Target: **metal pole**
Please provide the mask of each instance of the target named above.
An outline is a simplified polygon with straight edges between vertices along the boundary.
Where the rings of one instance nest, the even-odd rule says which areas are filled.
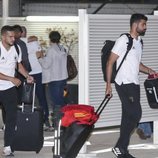
[[[88,67],[87,69],[88,61],[88,46],[87,42],[88,42],[87,38],[88,36],[87,25],[87,21],[86,17],[87,13],[86,10],[82,9],[80,9],[79,12],[79,103],[82,104],[88,104],[88,92],[87,85],[88,85],[87,81],[88,75],[87,77]],[[87,148],[85,143],[80,152],[81,154],[86,153]]]
[[[154,123],[153,136],[153,142],[154,144],[158,144],[158,137],[157,133],[158,129],[158,121],[157,120],[152,123]]]
[[[7,20],[9,13],[9,0],[2,0],[3,11],[2,14],[2,26],[7,24]]]

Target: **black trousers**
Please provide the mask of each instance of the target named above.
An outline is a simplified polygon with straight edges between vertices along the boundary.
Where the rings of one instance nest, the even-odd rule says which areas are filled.
[[[15,130],[16,123],[17,109],[17,91],[15,87],[11,88],[6,90],[0,91],[0,101],[3,107],[3,109],[5,113],[4,119],[5,123],[5,127],[4,140],[4,146],[11,146],[12,144],[13,138],[14,140]]]
[[[124,84],[120,85],[120,86],[115,83],[115,86],[121,101],[122,105],[122,115],[120,129],[120,136],[116,144],[116,148],[117,147],[121,149],[126,152],[128,149],[128,147],[130,140],[131,135],[133,131],[139,122],[141,118],[142,112],[141,106],[140,103],[140,86],[138,85],[132,84],[134,83],[128,84]]]

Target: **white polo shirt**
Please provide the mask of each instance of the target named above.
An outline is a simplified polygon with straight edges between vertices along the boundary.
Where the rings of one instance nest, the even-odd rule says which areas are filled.
[[[19,55],[18,55],[16,50],[15,47],[16,46],[12,46],[9,51],[6,50],[1,42],[0,43],[0,47],[1,51],[0,56],[0,73],[4,74],[8,76],[14,77],[15,73],[15,69],[17,65],[17,62],[21,62],[21,51],[19,46]],[[0,78],[0,90],[6,90],[13,87],[14,86],[15,86],[12,82],[4,80],[1,80]]]
[[[138,39],[133,39],[133,45],[131,49],[128,53],[126,58],[123,63],[115,79],[115,81],[118,85],[125,84],[134,83],[138,85],[139,85],[139,66],[141,61],[142,51],[142,46],[141,39],[139,36]],[[121,62],[126,52],[127,48],[128,37],[125,35],[122,36],[116,40],[116,42],[112,50],[112,52],[118,55],[119,57],[117,61],[117,69]]]

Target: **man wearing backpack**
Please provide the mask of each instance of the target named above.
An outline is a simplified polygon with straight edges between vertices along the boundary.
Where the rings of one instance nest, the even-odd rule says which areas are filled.
[[[142,72],[147,74],[156,73],[152,69],[146,66],[141,63],[142,50],[143,48],[140,36],[144,36],[147,28],[146,25],[148,19],[145,15],[139,14],[133,14],[130,19],[130,34],[133,39],[133,45],[129,52],[128,53],[116,76],[115,81],[115,85],[116,89],[121,101],[122,105],[122,114],[120,130],[120,136],[115,146],[115,147],[112,148],[112,152],[114,153],[117,158],[136,158],[128,152],[128,147],[131,135],[133,131],[139,122],[139,121],[141,117],[142,111],[140,103],[140,93],[139,76],[139,72]],[[117,39],[113,48],[112,47],[112,52],[107,63],[106,70],[107,79],[106,86],[106,94],[112,96],[111,78],[112,74],[112,68],[114,63],[116,62],[117,68],[118,68],[126,52],[127,48],[128,39],[126,35],[122,35]]]
[[[19,73],[23,75],[27,80],[27,82],[33,82],[33,77],[29,76],[28,72],[26,71],[21,63],[21,51],[19,47],[19,54],[18,54],[14,45],[15,40],[13,27],[6,25],[2,27],[1,32],[2,41],[0,43],[1,54],[0,55],[0,101],[6,113],[5,120],[4,142],[4,146],[3,155],[6,156],[13,156],[13,154],[11,148],[15,133],[16,120],[17,110],[17,92],[16,87],[20,87],[21,81],[16,77],[15,76],[15,70],[18,64],[18,69]]]
[[[31,67],[28,56],[28,52],[26,43],[22,40],[21,41],[21,36],[23,32],[22,27],[19,25],[14,25],[13,27],[15,34],[15,44],[19,45],[20,48],[22,52],[22,60],[21,62],[25,69],[29,72],[31,71]],[[18,103],[21,104],[21,98],[22,90],[22,86],[19,86],[18,89]],[[19,73],[17,73],[18,78],[22,81],[20,82],[24,82],[25,78]]]

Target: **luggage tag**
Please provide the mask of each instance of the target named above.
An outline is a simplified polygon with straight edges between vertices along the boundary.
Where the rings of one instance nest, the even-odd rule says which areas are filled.
[[[148,79],[157,79],[158,77],[158,73],[153,73],[155,74],[150,74],[148,75]]]

